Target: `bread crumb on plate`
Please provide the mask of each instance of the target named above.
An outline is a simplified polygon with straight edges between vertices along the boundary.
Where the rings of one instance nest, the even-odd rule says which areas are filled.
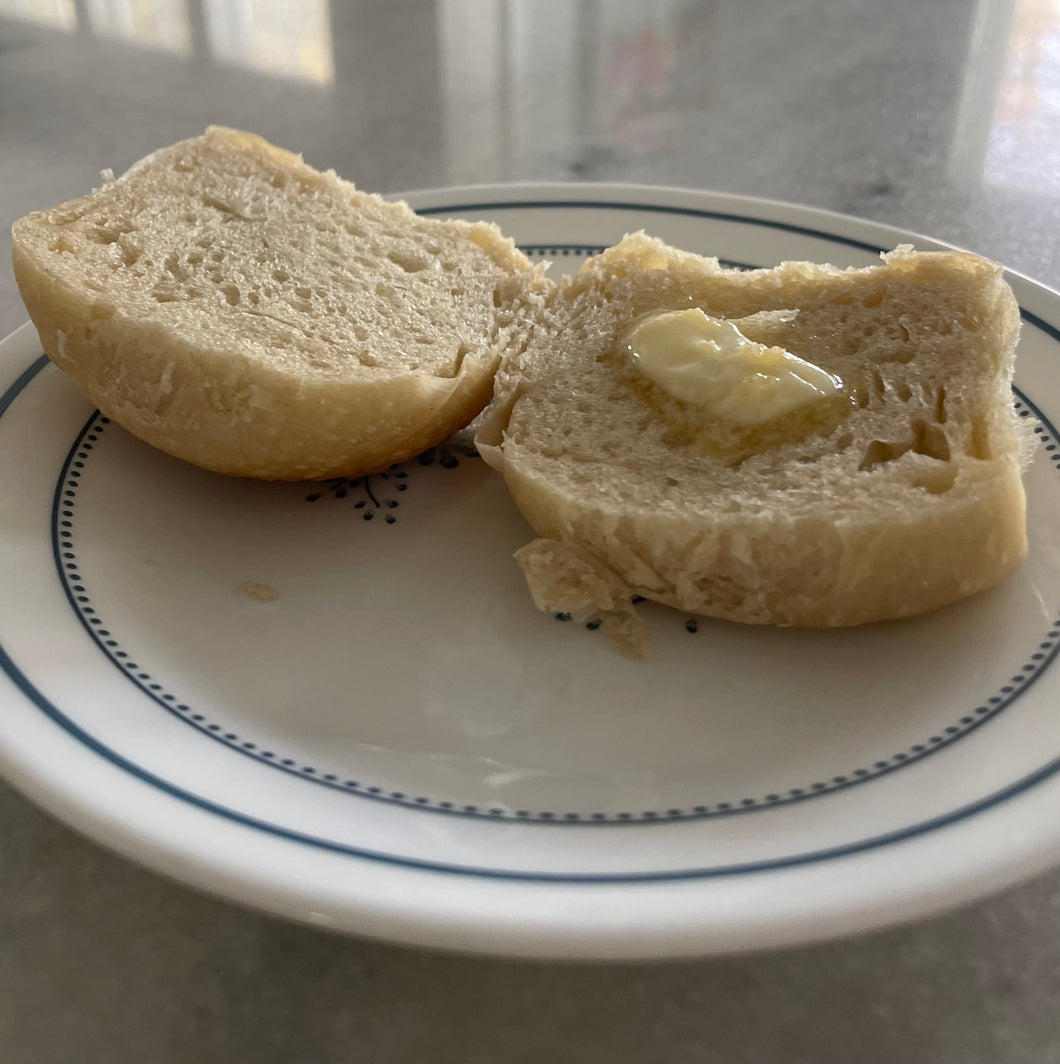
[[[273,601],[278,598],[278,590],[269,584],[251,581],[245,581],[240,586],[240,590],[255,600],[262,602],[268,602]]]

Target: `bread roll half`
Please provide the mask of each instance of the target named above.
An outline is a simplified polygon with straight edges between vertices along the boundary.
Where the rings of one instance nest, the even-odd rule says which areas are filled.
[[[735,271],[636,233],[587,263],[555,296],[527,351],[507,357],[498,375],[495,402],[483,417],[476,440],[483,457],[502,472],[515,501],[539,537],[517,555],[540,608],[599,618],[628,653],[642,653],[645,640],[629,599],[639,595],[688,612],[754,624],[842,626],[923,613],[994,585],[1021,564],[1027,550],[1022,466],[1025,455],[1010,389],[1019,322],[1017,305],[998,265],[965,253],[918,253],[900,247],[878,265],[857,270],[790,262],[769,270]],[[750,339],[781,347],[843,379],[850,403],[842,417],[813,431],[726,457],[705,452],[701,439],[713,432],[709,412],[652,393],[623,349],[622,337],[643,314],[691,307],[735,321]]]
[[[468,423],[490,399],[493,375],[502,354],[520,350],[536,307],[551,285],[493,225],[423,219],[403,205],[372,196],[253,135],[212,127],[205,135],[158,151],[88,196],[23,218],[13,227],[13,261],[17,283],[45,350],[102,411],[142,439],[178,457],[222,473],[271,479],[321,478],[370,472],[417,454]]]

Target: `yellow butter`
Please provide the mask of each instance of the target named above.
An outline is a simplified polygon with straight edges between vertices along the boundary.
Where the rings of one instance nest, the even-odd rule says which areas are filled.
[[[639,372],[666,393],[683,402],[703,408],[739,426],[758,426],[822,399],[834,399],[843,394],[843,380],[780,347],[768,347],[745,337],[733,322],[715,318],[696,308],[656,313],[641,319],[627,336],[627,348]]]

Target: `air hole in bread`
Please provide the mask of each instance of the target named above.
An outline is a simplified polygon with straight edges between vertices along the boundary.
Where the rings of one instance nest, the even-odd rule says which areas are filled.
[[[113,317],[116,312],[116,308],[114,304],[108,300],[98,299],[92,303],[90,311],[90,317],[95,320],[105,320]]]
[[[258,306],[260,302],[260,294],[256,291],[250,291],[247,297],[249,303],[253,306]]]
[[[870,383],[873,394],[878,398],[882,399],[886,393],[886,384],[882,376],[877,369],[873,368],[870,374]]]
[[[178,282],[182,282],[187,279],[188,275],[187,271],[180,265],[178,256],[176,252],[171,252],[166,258],[164,262],[164,267]]]
[[[387,253],[387,258],[406,273],[415,273],[427,269],[429,265],[429,260],[424,254],[414,251],[396,249]]]
[[[454,297],[454,298],[463,296],[466,292],[466,289],[462,287],[454,287],[450,289],[450,296]]]
[[[193,266],[200,265],[203,261],[203,257],[201,253],[197,252],[192,252],[187,255],[186,260],[187,264]]]
[[[273,280],[282,283],[288,281],[290,278],[290,274],[286,271],[282,269],[274,269],[271,275]]]
[[[891,353],[890,360],[901,363],[907,363],[915,357],[917,350],[914,340],[914,328],[911,328],[911,321],[907,315],[903,315],[899,320],[898,327],[901,338],[901,347]]]
[[[918,418],[912,422],[913,434],[912,450],[916,453],[923,455],[948,463],[952,457],[948,439],[944,430],[937,424]]]
[[[278,189],[283,189],[287,184],[287,177],[281,173],[275,173],[270,182],[271,186]]]
[[[194,165],[186,158],[178,158],[173,165],[173,171],[180,173],[185,173],[190,172],[194,169]]]
[[[934,410],[935,420],[940,424],[945,424],[948,419],[948,413],[946,405],[947,393],[945,386],[940,386],[937,391],[935,399]]]
[[[503,303],[503,299],[499,289],[495,288],[492,294],[492,301],[495,308],[501,307]]]
[[[179,295],[171,290],[166,290],[156,289],[152,294],[154,299],[159,303],[166,303],[179,301]]]
[[[444,378],[454,378],[460,375],[466,356],[470,353],[470,348],[467,344],[461,343],[458,347],[455,353],[453,363],[448,367],[442,367],[435,371],[435,375]],[[417,368],[420,363],[410,363],[410,368]]]
[[[881,305],[885,297],[885,292],[881,289],[870,293],[862,300],[862,305],[867,308],[873,308]]]
[[[893,391],[898,400],[902,402],[906,402],[910,400],[912,396],[912,389],[906,381],[901,380],[893,383]]]
[[[228,304],[234,306],[238,306],[241,301],[241,294],[238,287],[233,284],[228,284],[222,287],[223,293]]]
[[[139,260],[142,254],[141,250],[125,237],[119,239],[123,264],[127,267],[135,265]]]
[[[850,447],[853,442],[853,435],[849,433],[844,433],[839,436],[835,442],[836,451],[843,451]]]
[[[350,222],[346,222],[343,227],[345,231],[349,236],[356,237],[361,237],[365,236],[364,230],[359,226]]]
[[[395,289],[390,285],[383,282],[378,282],[375,287],[375,291],[378,296],[384,300],[393,298],[397,294]]]
[[[369,333],[368,329],[358,324],[353,330],[355,338],[361,342],[366,342],[369,337]]]
[[[911,438],[901,442],[888,442],[877,439],[872,441],[866,448],[859,467],[861,471],[871,470],[880,465],[897,460],[910,451],[946,463],[950,463],[951,453],[949,442],[944,429],[938,425],[917,417],[911,424]]]
[[[298,298],[307,301],[311,299],[312,291],[309,287],[300,286],[295,288],[295,293]]]
[[[213,242],[209,239],[205,238],[201,238],[195,241],[195,246],[204,249],[210,248]]]
[[[219,263],[225,258],[225,250],[221,248],[216,248],[211,252],[210,257],[211,261]]]
[[[859,383],[854,389],[854,405],[859,409],[865,409],[869,406],[870,400],[870,395],[868,389]]]
[[[233,207],[213,195],[206,193],[201,196],[201,201],[204,206],[211,208],[220,212],[228,218],[234,213]]]
[[[990,435],[990,427],[982,417],[974,417],[971,422],[971,428],[969,444],[969,454],[974,458],[982,460],[991,460],[994,456]]]
[[[859,471],[869,471],[880,465],[894,461],[906,453],[909,449],[909,443],[889,443],[878,439],[870,442],[866,448],[859,466]]]
[[[182,221],[188,224],[194,224],[198,222],[198,216],[192,212],[185,212],[181,217]]]
[[[188,298],[192,300],[200,298],[203,294],[202,290],[192,286],[190,286],[185,289],[185,293]]]
[[[670,487],[675,487],[679,486],[680,482],[678,479],[671,476],[666,476],[665,481],[666,485]]]
[[[914,485],[923,489],[934,495],[944,494],[953,488],[956,478],[956,469],[952,466],[944,466],[921,474],[914,479]]]

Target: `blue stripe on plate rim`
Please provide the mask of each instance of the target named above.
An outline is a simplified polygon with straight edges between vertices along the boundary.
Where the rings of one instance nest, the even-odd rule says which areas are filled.
[[[877,849],[954,825],[1009,800],[1060,774],[1060,756],[1003,788],[949,812],[896,830],[834,847],[770,859],[719,866],[613,874],[532,872],[432,862],[348,845],[291,830],[255,818],[200,797],[136,765],[90,735],[51,702],[31,682],[0,643],[0,667],[31,702],[82,745],[135,778],[194,807],[275,837],[333,852],[406,868],[477,877],[518,881],[610,884],[669,881],[752,874],[818,863]],[[875,245],[804,226],[724,212],[649,204],[584,201],[523,201],[461,204],[421,209],[420,214],[459,213],[477,210],[552,208],[619,209],[687,215],[778,229],[874,252],[885,250]],[[1047,633],[1049,651],[1019,688],[1010,693],[1006,705],[1017,699],[1057,656],[1060,646],[1060,618]],[[0,399],[0,418],[49,360],[43,355],[26,368]],[[593,823],[600,827],[632,823],[671,823],[673,818],[663,816],[646,820],[572,821],[560,819],[543,821],[556,824]],[[1060,329],[1021,307],[1022,318],[1060,343]],[[1056,440],[1056,430],[1027,396],[1016,393]],[[63,468],[65,472],[82,439],[98,416],[93,414],[72,448]],[[584,245],[534,244],[534,250],[573,248],[583,249]],[[61,475],[57,484],[55,512],[58,507],[66,477]],[[1060,470],[1060,453],[1050,453],[1055,466]],[[372,799],[392,801],[388,796],[364,794]],[[205,730],[207,736],[223,741],[224,737]],[[773,808],[773,803],[763,803],[752,808]],[[461,810],[436,810],[471,816]],[[77,615],[86,621],[71,597]],[[731,810],[748,813],[749,807]]]

